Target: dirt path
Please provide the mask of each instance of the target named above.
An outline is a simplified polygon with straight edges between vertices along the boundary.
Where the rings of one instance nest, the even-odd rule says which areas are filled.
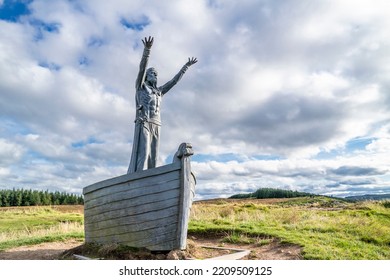
[[[234,248],[250,250],[252,252],[242,259],[253,260],[292,260],[301,259],[301,247],[294,245],[282,244],[275,240],[266,245],[258,246],[251,244],[221,244],[220,238],[202,237],[190,237],[188,240],[189,247],[191,247],[193,257],[200,259],[214,257],[224,252],[220,250],[218,251],[203,248],[202,246]],[[32,246],[23,246],[0,252],[0,260],[52,260],[59,259],[64,252],[82,245],[82,242],[72,240],[64,242],[58,242],[44,243]]]
[[[221,238],[215,237],[194,237],[192,236],[188,238],[188,243],[198,248],[194,254],[198,258],[202,259],[212,257],[214,257],[217,252],[211,253],[209,252],[202,255],[203,250],[199,249],[203,246],[216,247],[221,247],[250,250],[251,252],[250,254],[242,259],[249,260],[297,260],[302,259],[302,248],[297,245],[287,244],[283,244],[277,240],[273,240],[268,244],[262,246],[254,244],[230,244],[221,242]],[[201,253],[198,256],[197,252]],[[210,254],[212,255],[205,255]]]
[[[73,240],[69,240],[64,242],[58,242],[42,243],[37,245],[29,246],[23,246],[14,248],[4,251],[0,251],[0,260],[53,260],[58,259],[61,254],[65,251],[72,248],[79,246],[83,243],[78,241]]]

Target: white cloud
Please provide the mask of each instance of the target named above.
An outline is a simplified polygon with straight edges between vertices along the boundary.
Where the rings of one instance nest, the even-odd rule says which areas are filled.
[[[0,138],[0,167],[5,167],[12,164],[18,163],[18,162],[23,154],[24,150],[22,146],[12,143],[11,143],[5,139]]]

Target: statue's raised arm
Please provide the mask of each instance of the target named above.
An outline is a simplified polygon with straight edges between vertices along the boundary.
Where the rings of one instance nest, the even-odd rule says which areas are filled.
[[[150,36],[149,37],[145,37],[142,41],[142,42],[144,46],[143,56],[142,57],[139,68],[139,72],[136,80],[136,84],[135,86],[137,91],[140,88],[145,81],[146,71],[150,54],[150,51],[153,44],[154,38]]]
[[[190,66],[198,62],[197,59],[198,58],[193,57],[192,58],[188,58],[188,60],[183,66],[180,70],[174,77],[174,78],[169,81],[165,84],[159,88],[161,92],[163,95],[169,91],[182,77],[186,71],[187,71]]]

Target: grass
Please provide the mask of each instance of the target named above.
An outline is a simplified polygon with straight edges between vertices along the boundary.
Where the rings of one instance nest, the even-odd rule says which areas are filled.
[[[223,242],[230,243],[238,243],[255,244],[261,246],[271,243],[275,238],[285,243],[297,244],[302,247],[302,254],[305,259],[328,260],[390,260],[390,201],[370,202],[351,202],[325,197],[303,197],[290,199],[226,200],[221,199],[194,203],[192,207],[189,228],[189,234],[223,235]],[[0,251],[19,246],[71,239],[84,240],[82,207],[28,207],[0,208]]]
[[[304,259],[351,260],[360,259],[369,260],[390,259],[390,210],[388,202],[359,202],[353,203],[335,199],[323,197],[308,198],[308,197],[282,200],[218,200],[206,203],[195,203],[191,211],[191,216],[188,233],[222,232],[229,233],[225,240],[235,243],[247,240],[248,236],[270,238],[278,238],[283,242],[296,244],[302,246]]]
[[[47,242],[61,241],[69,239],[78,239],[82,240],[84,237],[83,220],[83,216],[80,212],[80,207],[66,207],[62,208],[56,207],[48,207],[19,207],[1,208],[0,215],[0,251],[19,246],[37,244]]]

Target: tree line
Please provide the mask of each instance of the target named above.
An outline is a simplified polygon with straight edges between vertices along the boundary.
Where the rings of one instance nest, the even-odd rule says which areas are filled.
[[[13,190],[8,189],[6,190],[0,190],[0,207],[21,206],[30,206],[53,205],[80,205],[84,204],[84,200],[82,195],[70,194],[71,193],[61,192],[57,191],[53,192],[39,190],[11,189]]]
[[[229,198],[254,198],[258,199],[267,198],[291,198],[296,197],[313,196],[313,194],[309,193],[287,190],[272,188],[261,188],[252,193],[244,194],[238,194],[230,196]]]

